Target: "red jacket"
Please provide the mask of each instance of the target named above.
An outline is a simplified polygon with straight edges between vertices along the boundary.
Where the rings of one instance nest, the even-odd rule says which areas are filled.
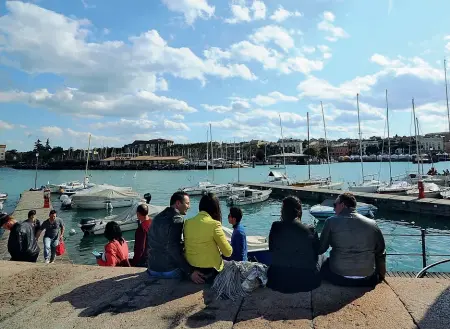
[[[146,220],[139,224],[138,228],[135,232],[134,257],[130,262],[131,266],[146,265],[147,263],[147,235],[153,220],[149,218],[149,220]]]
[[[130,265],[128,258],[128,245],[126,241],[122,239],[121,241],[114,240],[109,242],[105,247],[105,251],[101,259],[97,259],[97,264],[101,266],[116,266],[129,267]]]

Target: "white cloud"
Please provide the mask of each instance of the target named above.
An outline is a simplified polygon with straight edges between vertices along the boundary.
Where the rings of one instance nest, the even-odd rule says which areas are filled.
[[[149,112],[163,113],[170,112],[192,113],[198,111],[194,108],[189,106],[186,102],[179,100],[157,95],[151,92],[141,91],[131,94],[116,96],[93,94],[85,93],[72,88],[66,88],[51,94],[47,89],[38,90],[30,93],[20,92],[0,92],[0,103],[4,99],[17,102],[25,103],[30,106],[49,109],[55,112],[82,115],[109,116],[134,116]]]
[[[53,137],[59,137],[63,135],[63,129],[60,128],[55,126],[45,126],[40,128],[40,131],[46,135],[48,137],[52,136]]]
[[[263,1],[255,0],[251,5],[247,5],[246,0],[233,0],[230,7],[233,16],[231,18],[225,19],[225,22],[231,24],[235,24],[243,22],[250,22],[254,20],[260,20],[265,19],[266,15],[266,7]]]
[[[324,53],[323,56],[324,59],[328,59],[332,57],[332,54],[330,53]]]
[[[326,45],[318,45],[317,48],[323,53],[327,53],[331,51],[330,47]]]
[[[273,91],[275,92],[272,92],[267,95],[258,95],[252,99],[252,102],[258,105],[263,107],[273,105],[279,102],[294,102],[298,101],[298,98],[294,96],[288,96],[281,93],[277,91]]]
[[[1,120],[0,121],[0,130],[10,130],[14,128],[14,125]]]
[[[209,19],[213,16],[215,11],[215,7],[209,5],[207,0],[161,0],[167,6],[169,10],[176,12],[183,13],[185,20],[188,25],[192,25],[197,18],[205,19]]]
[[[250,105],[247,100],[243,99],[233,99],[229,106],[219,105],[214,105],[202,104],[202,107],[206,110],[211,112],[224,113],[231,112],[244,111],[250,108]]]
[[[290,17],[301,17],[302,15],[302,13],[298,11],[291,12],[285,9],[280,5],[273,15],[270,16],[270,19],[275,21],[279,23],[285,20]]]
[[[184,115],[178,114],[176,114],[171,117],[175,120],[180,120],[180,121],[185,119]]]
[[[329,41],[334,42],[341,38],[348,38],[349,36],[347,32],[342,28],[334,25],[333,23],[335,20],[335,15],[332,13],[327,11],[323,13],[323,19],[318,24],[318,29],[322,31],[327,32],[327,36],[324,38]]]
[[[268,25],[263,27],[259,28],[250,36],[250,40],[251,40],[257,44],[266,44],[272,42],[277,45],[286,52],[293,48],[294,48],[295,44],[293,38],[289,35],[288,31],[283,28],[279,26],[273,25]]]
[[[84,8],[87,9],[92,9],[96,8],[96,6],[88,3],[86,0],[81,0],[82,3]]]
[[[303,46],[302,49],[303,52],[309,54],[315,53],[316,49],[315,47],[311,46]]]

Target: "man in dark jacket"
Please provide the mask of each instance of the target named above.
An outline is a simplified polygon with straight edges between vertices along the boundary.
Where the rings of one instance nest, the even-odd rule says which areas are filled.
[[[334,284],[346,286],[374,286],[384,278],[386,271],[386,258],[385,243],[383,235],[375,221],[357,213],[356,208],[357,203],[355,197],[350,193],[346,192],[337,197],[334,206],[336,215],[327,219],[323,228],[320,239],[319,254],[324,254],[331,245],[330,257],[323,265],[321,271],[324,278]]]
[[[185,215],[190,206],[190,200],[188,194],[184,192],[175,192],[170,199],[170,206],[154,217],[147,238],[147,247],[149,256],[148,261],[148,272],[152,277],[175,278],[179,278],[183,274],[190,277],[193,282],[198,283],[204,283],[203,277],[201,273],[192,269],[184,257],[182,239],[184,220],[183,216]]]
[[[11,260],[15,261],[36,262],[39,255],[40,249],[37,243],[34,232],[34,227],[28,222],[18,223],[10,216],[5,213],[0,213],[0,227],[10,231],[8,242],[8,251],[11,256]]]

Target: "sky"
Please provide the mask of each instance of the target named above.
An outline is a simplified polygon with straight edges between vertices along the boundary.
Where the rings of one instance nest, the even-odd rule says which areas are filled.
[[[415,103],[420,133],[448,131],[444,68],[444,60],[450,51],[450,23],[446,15],[450,10],[450,2],[435,0],[432,5],[416,0],[137,0],[127,2],[116,0],[35,0],[31,1],[1,1],[0,6],[0,144],[7,143],[8,149],[29,150],[36,139],[49,139],[52,146],[87,148],[90,133],[93,146],[121,146],[139,139],[168,138],[180,143],[205,141],[210,123],[214,140],[223,141],[258,139],[276,141],[281,137],[280,116],[285,138],[307,138],[307,113],[309,113],[311,137],[324,137],[321,101],[323,105],[328,139],[358,137],[357,93],[359,100],[362,137],[386,136],[386,89],[388,93],[390,135],[409,135],[412,130],[412,97]]]

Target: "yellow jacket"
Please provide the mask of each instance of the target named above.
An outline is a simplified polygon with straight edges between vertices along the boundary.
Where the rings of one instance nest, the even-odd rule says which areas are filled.
[[[220,222],[215,220],[205,211],[201,211],[194,217],[185,221],[184,226],[185,254],[188,263],[192,266],[200,268],[214,268],[218,271],[222,270],[224,265],[222,260],[221,253],[226,257],[230,257],[232,253],[232,248],[225,236]]]

